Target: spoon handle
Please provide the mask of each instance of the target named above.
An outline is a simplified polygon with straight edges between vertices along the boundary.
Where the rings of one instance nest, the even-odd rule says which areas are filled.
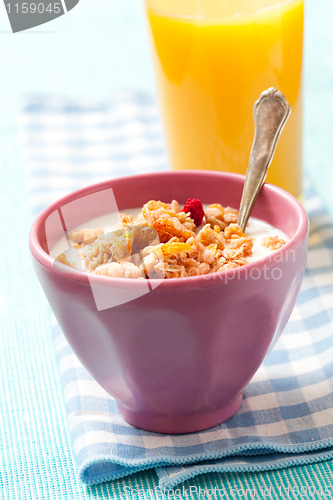
[[[246,226],[250,213],[266,177],[268,169],[273,157],[279,137],[290,113],[290,106],[285,97],[281,92],[272,87],[260,94],[259,99],[255,102],[253,111],[255,124],[255,133],[249,160],[249,165],[246,174],[239,212],[238,219],[238,223],[244,231]]]

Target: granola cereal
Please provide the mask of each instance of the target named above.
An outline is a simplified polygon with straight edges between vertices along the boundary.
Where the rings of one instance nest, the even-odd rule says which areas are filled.
[[[263,238],[261,244],[266,247],[272,250],[276,250],[284,246],[286,242],[284,239],[278,237],[278,236],[275,236],[271,237],[267,237]]]
[[[142,208],[136,217],[130,214],[121,215],[119,224],[113,231],[104,233],[104,229],[82,229],[70,232],[69,237],[79,247],[81,267],[70,262],[64,253],[57,259],[64,263],[85,271],[106,276],[140,279],[165,277],[169,279],[195,276],[213,273],[245,265],[253,258],[254,237],[243,232],[237,222],[238,210],[218,204],[211,204],[204,211],[204,217],[201,225],[197,227],[189,212],[183,211],[176,199],[169,203],[151,199]],[[263,239],[262,246],[270,251],[274,251],[284,245],[285,241],[279,235],[273,236],[269,235]]]

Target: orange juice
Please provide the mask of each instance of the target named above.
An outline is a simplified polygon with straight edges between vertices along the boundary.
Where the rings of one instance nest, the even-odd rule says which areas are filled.
[[[209,169],[246,173],[254,131],[252,111],[254,103],[262,91],[272,86],[282,91],[291,105],[291,115],[282,134],[266,180],[278,185],[297,196],[301,194],[302,144],[302,49],[303,27],[303,0],[146,0],[153,41],[157,82],[171,167],[175,169]]]

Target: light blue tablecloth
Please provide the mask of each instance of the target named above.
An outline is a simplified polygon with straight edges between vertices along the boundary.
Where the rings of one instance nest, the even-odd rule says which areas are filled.
[[[235,416],[214,429],[183,436],[161,436],[134,428],[125,422],[120,415],[115,400],[102,390],[77,360],[56,322],[53,329],[55,346],[68,416],[68,423],[78,463],[79,477],[87,484],[94,484],[128,475],[147,468],[154,468],[160,478],[160,487],[172,488],[188,478],[211,471],[259,471],[277,469],[291,465],[310,463],[333,457],[333,365],[329,362],[333,351],[333,307],[328,306],[333,295],[333,227],[318,198],[307,181],[304,196],[311,227],[309,253],[306,273],[296,308],[282,337],[246,390],[242,406]],[[135,93],[126,93],[104,103],[89,103],[70,100],[36,98],[27,102],[21,114],[21,144],[29,185],[32,209],[36,213],[63,194],[82,186],[122,175],[165,170],[167,163],[158,108],[155,100]]]

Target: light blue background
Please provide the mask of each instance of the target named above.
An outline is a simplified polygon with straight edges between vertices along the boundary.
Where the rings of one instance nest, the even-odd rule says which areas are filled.
[[[50,23],[22,33],[12,34],[3,3],[0,4],[0,190],[1,221],[0,270],[1,276],[0,299],[0,395],[1,399],[0,446],[0,499],[29,500],[82,499],[124,497],[124,486],[129,483],[125,480],[95,488],[84,489],[75,476],[75,460],[68,437],[64,409],[48,326],[49,316],[47,304],[31,268],[27,240],[31,217],[27,209],[27,193],[17,137],[17,115],[23,98],[29,94],[53,94],[101,100],[111,97],[123,89],[154,93],[154,81],[142,0],[81,0],[75,9]],[[333,2],[329,0],[308,0],[306,5],[305,42],[305,117],[304,164],[307,175],[317,188],[329,211],[333,214]],[[153,474],[144,473],[133,478],[132,487],[156,486]],[[242,476],[228,478],[228,487],[239,485]],[[315,470],[309,466],[308,473]]]
[[[0,66],[1,70],[0,121],[0,130],[13,130],[17,113],[22,97],[30,93],[51,93],[99,99],[108,98],[121,89],[134,89],[154,93],[154,80],[143,0],[81,0],[75,8],[66,15],[39,27],[12,35],[4,5],[0,3]],[[331,0],[306,0],[304,73],[305,93],[304,167],[307,174],[319,190],[329,210],[333,214],[333,181],[331,164],[333,155],[333,143],[331,136],[333,125],[333,66],[332,61],[333,39],[333,8]]]
[[[8,120],[12,121],[15,112],[22,96],[31,93],[59,94],[99,99],[109,97],[120,89],[137,89],[150,92],[154,92],[154,83],[143,0],[81,0],[75,9],[51,22],[23,32],[12,34],[4,5],[0,3],[0,24],[1,106],[5,113],[1,113],[1,124],[8,124]]]

